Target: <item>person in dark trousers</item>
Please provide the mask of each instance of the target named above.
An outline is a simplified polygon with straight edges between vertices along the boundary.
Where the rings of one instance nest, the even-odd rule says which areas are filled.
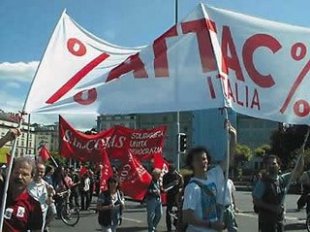
[[[90,183],[89,198],[89,204],[92,202],[93,194],[95,186],[95,178],[94,173],[90,168],[89,171],[89,175]]]
[[[150,185],[149,186],[148,191],[145,198],[146,202],[147,210],[147,214],[148,232],[155,232],[157,226],[160,221],[162,214],[161,190],[159,182],[159,179],[161,174],[161,170],[156,168],[152,170],[152,181]]]
[[[310,187],[310,172],[309,170],[305,172],[304,172],[300,178],[299,177],[299,182],[302,186],[302,193],[297,202],[297,210],[299,211],[307,204],[306,210],[307,208],[307,214],[309,213],[310,209],[309,199]]]
[[[278,157],[274,155],[269,155],[264,158],[264,162],[266,171],[262,177],[257,183],[253,191],[252,196],[253,196],[254,208],[258,214],[258,221],[259,231],[264,232],[280,232],[284,231],[284,199],[287,187],[292,174],[292,180],[295,180],[302,174],[304,165],[304,159],[303,155],[296,165],[295,171],[291,173],[286,173],[279,176],[280,166]]]
[[[124,206],[125,202],[124,198],[124,194],[120,191],[119,186],[119,181],[117,177],[110,177],[108,180],[108,190],[100,193],[98,197],[97,203],[98,219],[99,224],[102,226],[103,232],[116,232],[116,228],[121,224],[122,220],[122,213]]]
[[[90,205],[90,180],[88,171],[82,176],[81,181],[80,187],[81,201],[81,210],[88,210],[88,209]]]
[[[163,177],[163,186],[164,190],[167,194],[166,203],[166,223],[167,231],[171,231],[172,229],[172,216],[170,216],[174,213],[172,211],[173,207],[179,208],[178,199],[179,199],[179,195],[182,191],[183,185],[183,178],[176,170],[175,166],[172,164],[170,164],[168,173],[166,173]],[[173,225],[176,225],[177,221],[174,221]]]
[[[80,207],[79,200],[79,192],[80,178],[77,172],[72,168],[70,168],[70,174],[69,174],[71,178],[73,183],[71,187],[71,192],[69,200],[70,200],[70,204],[73,204],[73,200],[76,207]]]

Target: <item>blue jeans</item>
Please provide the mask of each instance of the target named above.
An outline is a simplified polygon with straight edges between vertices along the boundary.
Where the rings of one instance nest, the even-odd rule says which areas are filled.
[[[152,197],[148,197],[146,201],[147,207],[147,218],[148,228],[148,232],[154,232],[161,218],[162,214],[162,206],[161,202],[159,198]]]

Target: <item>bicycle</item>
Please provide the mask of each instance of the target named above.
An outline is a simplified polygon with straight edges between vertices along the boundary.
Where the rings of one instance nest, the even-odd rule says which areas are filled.
[[[80,216],[80,211],[78,207],[73,206],[70,202],[69,197],[70,199],[71,190],[69,189],[64,191],[57,193],[57,195],[60,199],[61,197],[61,205],[59,209],[60,211],[59,216],[60,214],[60,218],[66,225],[70,226],[74,226],[79,222]]]

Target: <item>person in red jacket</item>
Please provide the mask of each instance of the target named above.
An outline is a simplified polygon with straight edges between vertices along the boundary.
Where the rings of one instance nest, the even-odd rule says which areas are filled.
[[[12,173],[10,179],[8,192],[6,204],[4,213],[4,217],[3,232],[18,232],[30,230],[31,231],[41,231],[43,220],[41,208],[40,203],[30,196],[27,190],[27,187],[32,180],[32,178],[35,172],[35,168],[34,161],[29,158],[21,157],[14,160]],[[3,191],[1,191],[0,199],[4,198],[3,197]],[[0,188],[4,189],[2,185]]]

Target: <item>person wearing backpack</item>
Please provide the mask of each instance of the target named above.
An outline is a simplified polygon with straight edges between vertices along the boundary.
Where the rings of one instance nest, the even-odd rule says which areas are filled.
[[[220,195],[220,191],[223,189],[224,177],[222,168],[218,165],[208,171],[208,165],[211,161],[210,155],[206,148],[202,147],[196,147],[189,151],[187,156],[186,163],[193,171],[193,175],[186,187],[184,192],[183,213],[183,221],[188,224],[186,231],[189,232],[213,232],[222,230],[226,227],[223,222],[220,222],[220,218],[217,211],[217,202]]]
[[[307,215],[310,211],[310,203],[309,199],[310,187],[310,172],[309,170],[305,172],[304,172],[299,179],[298,183],[299,182],[301,184],[302,188],[302,193],[300,197],[297,202],[297,210],[299,211],[306,205],[307,205],[306,207]]]
[[[98,197],[97,203],[98,219],[99,224],[102,226],[103,232],[116,232],[116,230],[117,226],[121,224],[122,220],[122,213],[124,206],[124,195],[119,189],[119,182],[117,177],[110,177],[108,180],[108,190],[100,193]]]
[[[285,174],[279,175],[280,165],[278,157],[274,155],[268,155],[263,160],[265,167],[266,172],[262,176],[262,177],[257,183],[252,193],[253,201],[255,210],[258,214],[258,226],[260,232],[280,232],[284,231],[284,199],[287,187],[289,183],[290,179],[295,180],[302,174],[304,165],[304,157],[302,156],[297,164],[294,172]]]

